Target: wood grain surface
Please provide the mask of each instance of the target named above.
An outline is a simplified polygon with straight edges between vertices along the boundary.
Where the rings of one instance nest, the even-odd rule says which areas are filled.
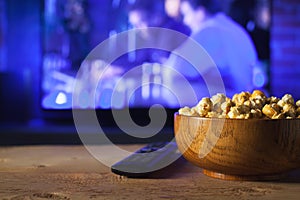
[[[40,200],[51,199],[131,199],[129,200],[140,199],[228,199],[232,200],[237,199],[299,199],[300,193],[300,171],[294,171],[281,181],[265,182],[235,181],[227,181],[211,178],[204,175],[200,168],[184,161],[176,164],[173,169],[168,171],[164,176],[145,179],[132,179],[116,175],[110,172],[109,168],[101,163],[91,156],[83,146],[21,146],[17,147],[0,147],[0,200],[25,200],[36,199]],[[122,145],[121,148],[134,151],[142,145]],[[105,152],[108,146],[104,145],[100,147],[109,159],[109,152]]]
[[[215,177],[225,179],[238,179],[265,180],[281,178],[287,172],[291,170],[300,168],[300,120],[270,120],[266,119],[252,120],[228,119],[216,119],[195,117],[191,117],[180,115],[175,115],[175,134],[179,149],[183,152],[185,157],[192,162],[202,168],[206,169],[205,174]],[[204,151],[209,152],[203,157],[198,156]]]

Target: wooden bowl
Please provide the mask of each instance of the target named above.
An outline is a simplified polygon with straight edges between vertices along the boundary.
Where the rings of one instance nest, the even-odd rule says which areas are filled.
[[[263,119],[230,119],[208,118],[184,116],[176,113],[174,117],[175,122],[174,127],[176,141],[179,149],[185,158],[189,161],[203,169],[203,173],[211,177],[229,180],[267,180],[280,179],[289,171],[300,167],[300,119],[279,119],[275,120]]]

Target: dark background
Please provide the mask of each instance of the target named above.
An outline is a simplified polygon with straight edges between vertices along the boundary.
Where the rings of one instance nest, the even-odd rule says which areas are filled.
[[[41,67],[43,51],[43,29],[41,25],[43,22],[42,15],[43,1],[31,0],[22,1],[18,0],[12,0],[4,1],[0,1],[2,26],[0,37],[0,49],[2,54],[0,66],[0,144],[29,144],[52,143],[80,143],[79,139],[72,121],[72,114],[68,111],[46,111],[42,109],[40,105],[41,90]],[[300,86],[299,82],[300,68],[300,61],[299,57],[300,51],[300,29],[299,16],[300,3],[296,0],[273,0],[271,9],[272,17],[272,22],[270,32],[270,53],[269,84],[268,88],[270,95],[281,97],[286,93],[291,93],[296,99],[300,99]],[[110,5],[108,0],[101,0],[103,10],[93,13],[98,13],[99,17],[96,17],[99,22],[104,21],[116,14],[110,11],[105,5]],[[104,31],[99,31],[105,28],[100,26],[106,23],[97,23],[99,27],[93,27],[99,30],[96,37],[92,37],[91,43],[91,47],[100,41],[106,39],[108,33]],[[136,142],[131,138],[123,138],[118,135],[118,130],[111,129],[111,134],[118,142]],[[168,139],[173,130],[169,130],[167,135],[162,136]],[[100,1],[91,0],[92,4]],[[173,111],[170,111],[170,117]],[[5,16],[6,20],[2,17]]]

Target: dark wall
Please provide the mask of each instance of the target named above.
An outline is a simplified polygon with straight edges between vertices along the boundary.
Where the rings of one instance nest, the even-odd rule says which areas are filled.
[[[29,118],[38,117],[39,113],[38,101],[39,93],[39,87],[41,59],[41,46],[40,42],[41,30],[40,24],[41,16],[41,1],[31,0],[22,1],[18,0],[5,1],[6,17],[6,36],[5,40],[6,56],[6,66],[5,70],[1,71],[1,107],[1,119],[10,119],[23,120]]]
[[[300,76],[300,14],[300,0],[273,0],[272,18],[271,39],[271,86],[272,94],[279,96],[285,95],[283,94],[287,93],[291,93],[296,99],[300,99],[300,86],[299,82]]]

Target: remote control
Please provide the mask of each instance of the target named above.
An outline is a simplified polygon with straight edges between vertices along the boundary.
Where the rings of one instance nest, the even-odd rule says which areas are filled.
[[[181,157],[181,153],[179,151],[175,142],[160,142],[156,143],[151,143],[145,146],[124,159],[118,162],[111,166],[111,171],[116,174],[129,177],[138,178],[149,177],[154,174],[163,170],[168,167]]]

